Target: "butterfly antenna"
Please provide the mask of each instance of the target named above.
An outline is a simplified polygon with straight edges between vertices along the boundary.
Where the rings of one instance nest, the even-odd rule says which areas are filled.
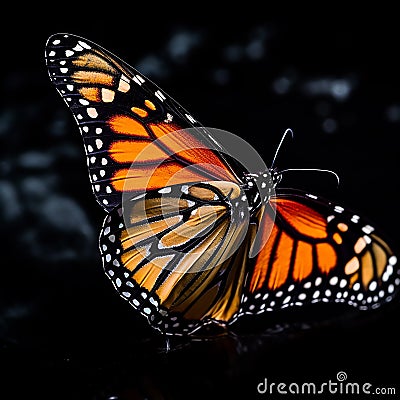
[[[293,137],[294,135],[292,130],[289,128],[290,129],[286,129],[282,136],[282,137],[278,146],[275,152],[275,154],[272,161],[270,169],[273,169],[275,165],[275,162],[283,142],[288,134],[290,134],[293,139]]]
[[[331,170],[326,169],[310,168],[290,168],[288,169],[280,170],[278,175],[282,175],[284,173],[292,171],[310,171],[323,172],[332,174],[336,178],[337,184],[338,187],[340,183],[340,180],[338,174]]]

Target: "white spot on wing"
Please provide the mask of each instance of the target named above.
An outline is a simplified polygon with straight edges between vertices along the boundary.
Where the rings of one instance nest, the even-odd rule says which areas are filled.
[[[98,116],[98,112],[97,111],[94,107],[89,107],[88,109],[87,107],[87,112],[88,116],[92,118],[96,118]]]
[[[91,46],[87,44],[87,43],[80,40],[78,42],[83,48],[87,49],[91,49]]]
[[[159,189],[158,192],[162,194],[170,193],[171,191],[171,187],[164,187],[166,188]]]
[[[334,211],[338,213],[342,213],[344,210],[344,208],[340,206],[335,206],[334,209]]]
[[[142,82],[136,77],[138,76],[133,76],[132,80],[136,83],[141,86],[142,84]]]
[[[101,149],[101,148],[103,144],[102,140],[98,139],[95,140],[97,141],[95,141],[97,149]]]
[[[173,116],[169,113],[167,113],[167,118],[163,121],[167,123],[168,123],[172,122],[173,118]]]
[[[338,282],[338,277],[334,276],[329,280],[330,285],[336,285]]]
[[[156,300],[155,301],[153,297],[150,297],[149,299],[150,303],[157,307],[158,306],[158,302]]]
[[[164,101],[166,98],[160,90],[157,90],[155,93],[156,97],[160,99],[162,101]]]
[[[187,185],[182,185],[181,190],[183,193],[188,194],[189,186]]]
[[[369,225],[365,225],[362,229],[363,232],[367,234],[369,234],[373,232],[374,230],[374,228],[373,227]]]
[[[369,236],[365,235],[364,234],[363,238],[367,244],[369,244],[373,241],[372,240]]]

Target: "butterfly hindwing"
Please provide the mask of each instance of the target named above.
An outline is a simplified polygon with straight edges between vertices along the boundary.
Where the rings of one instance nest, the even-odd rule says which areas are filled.
[[[272,198],[264,219],[265,226],[273,225],[269,239],[265,246],[256,257],[249,279],[248,290],[241,313],[255,313],[319,302],[328,302],[345,303],[363,309],[375,308],[392,299],[400,283],[399,271],[396,267],[397,259],[392,249],[379,231],[362,217],[331,202],[319,197],[299,191],[278,191],[276,197]]]
[[[106,217],[100,237],[100,245],[105,272],[109,276],[120,295],[145,316],[154,327],[168,333],[186,333],[214,320],[222,324],[227,323],[238,308],[245,277],[247,248],[241,244],[247,232],[246,204],[239,200],[244,194],[235,183],[219,181],[189,185],[176,185],[156,191],[151,191],[132,199]]]

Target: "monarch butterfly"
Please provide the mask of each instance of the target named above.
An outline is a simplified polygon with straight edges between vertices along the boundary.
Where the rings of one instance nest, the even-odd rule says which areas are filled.
[[[72,34],[55,34],[48,39],[46,46],[46,62],[50,79],[75,117],[84,141],[90,180],[95,198],[107,213],[100,235],[99,244],[105,273],[111,280],[119,294],[147,319],[151,326],[168,335],[190,335],[210,322],[227,328],[244,314],[251,315],[319,302],[344,303],[363,309],[375,308],[395,297],[400,281],[400,272],[395,254],[382,235],[362,217],[324,198],[298,190],[279,189],[278,184],[282,175],[276,168],[252,174],[224,153],[217,140],[179,104],[146,77],[110,52],[90,41]],[[250,257],[257,233],[261,240],[260,248]],[[179,173],[179,180],[171,182],[171,176]],[[243,213],[248,215],[249,224],[244,223]]]

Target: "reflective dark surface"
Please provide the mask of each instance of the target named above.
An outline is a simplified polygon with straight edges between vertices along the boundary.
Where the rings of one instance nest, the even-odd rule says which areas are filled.
[[[249,141],[269,164],[284,129],[292,128],[296,136],[284,146],[277,161],[280,168],[321,168],[334,170],[341,178],[339,189],[331,176],[299,172],[286,175],[283,185],[303,189],[329,197],[367,216],[399,245],[398,191],[400,114],[399,67],[396,54],[400,33],[391,23],[370,26],[370,22],[313,19],[309,21],[263,20],[234,23],[215,21],[202,25],[160,16],[132,24],[96,25],[94,19],[81,24],[50,18],[18,29],[24,37],[9,39],[10,32],[4,32],[0,108],[0,225],[1,247],[0,314],[0,397],[9,398],[107,399],[178,399],[229,398],[268,398],[257,393],[257,385],[266,378],[271,382],[322,382],[334,379],[339,371],[347,372],[348,382],[369,382],[375,387],[395,387],[399,394],[400,386],[396,365],[399,358],[398,302],[370,313],[356,313],[346,308],[315,308],[242,321],[237,333],[210,338],[170,339],[171,351],[165,352],[166,342],[119,297],[102,271],[97,239],[104,215],[91,193],[80,135],[71,115],[48,79],[44,61],[44,46],[49,34],[64,31],[83,36],[109,49],[155,81],[205,125],[227,130]]]

